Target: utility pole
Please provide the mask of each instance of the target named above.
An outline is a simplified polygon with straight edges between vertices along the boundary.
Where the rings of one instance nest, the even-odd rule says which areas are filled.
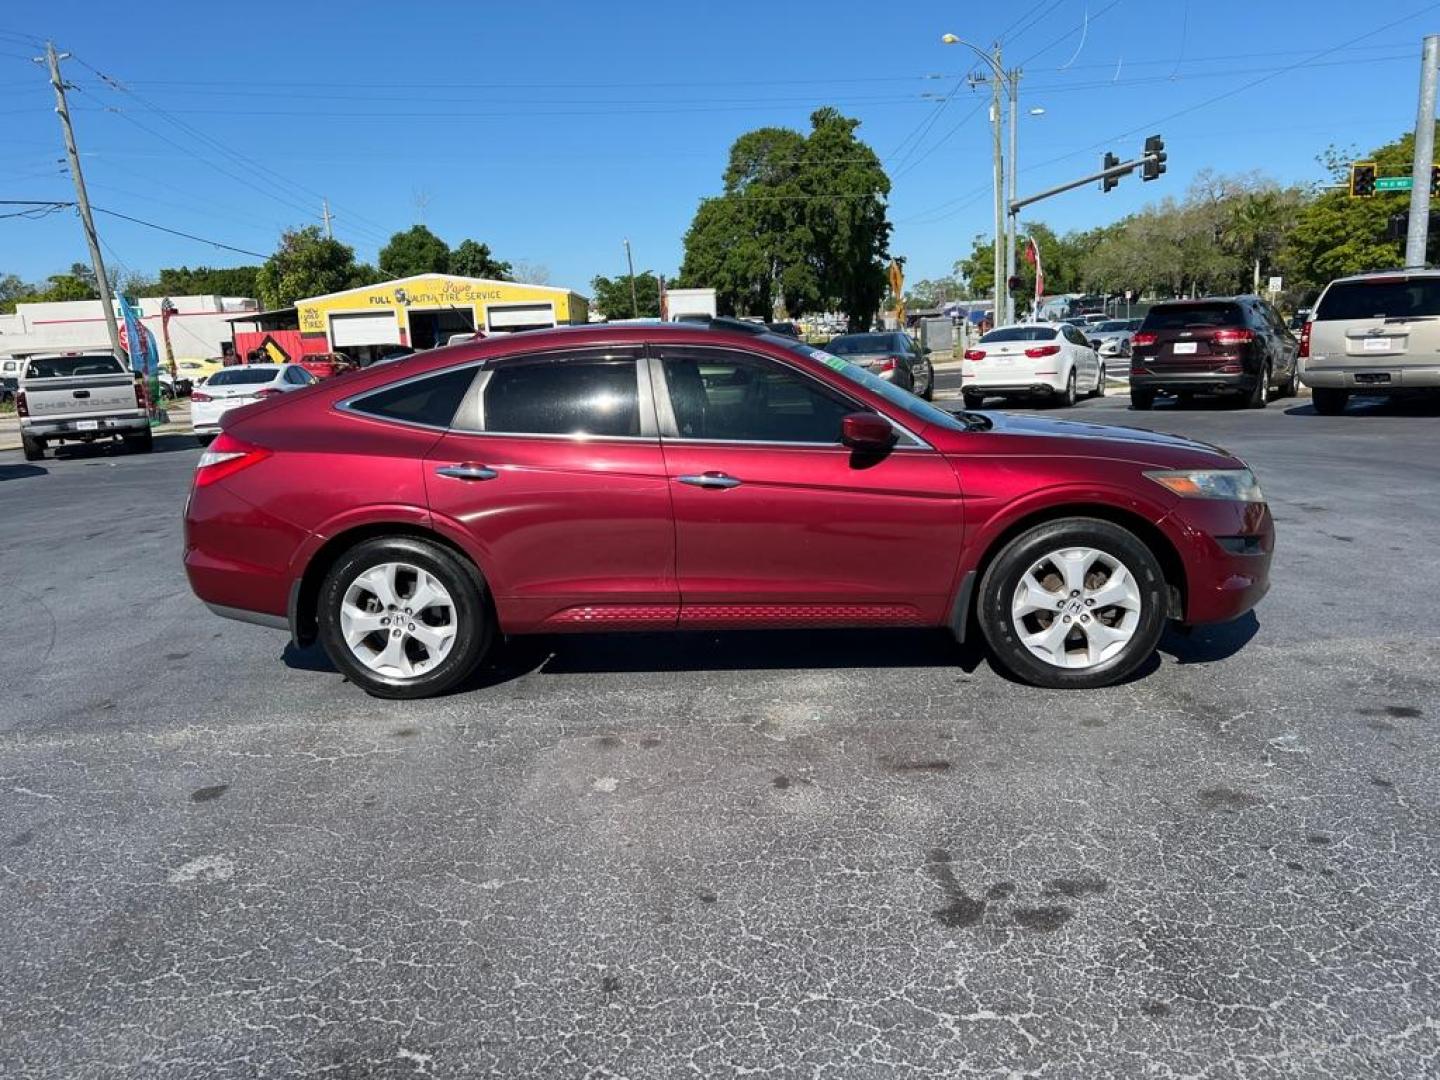
[[[1005,195],[1002,141],[1002,113],[1001,98],[1003,74],[1001,45],[997,41],[993,50],[993,66],[996,72],[992,82],[991,118],[993,138],[994,225],[995,230],[993,260],[994,286],[994,326],[1001,326],[1006,317],[1006,302],[1008,295],[1008,284],[1004,277],[1005,223]]]
[[[322,214],[326,239],[333,239],[332,224],[332,216],[328,202],[328,197],[322,200]]]
[[[631,249],[629,239],[624,237],[624,245],[626,253],[632,299],[632,317],[639,319],[638,310],[638,296],[635,279]]]
[[[1405,253],[1405,267],[1424,267],[1426,262],[1432,168],[1434,155],[1434,131],[1437,89],[1437,68],[1440,64],[1440,35],[1428,35],[1423,39],[1420,93],[1414,139],[1411,194]]]
[[[69,53],[57,53],[52,42],[47,42],[45,58],[35,58],[35,62],[48,64],[50,79],[56,98],[56,112],[61,122],[68,161],[77,196],[77,205],[86,237],[111,347],[117,357],[122,352],[111,292],[87,195],[65,94],[66,87],[60,71],[60,60],[69,57]],[[132,346],[139,349],[141,344],[133,341]]]
[[[1008,74],[1009,92],[1009,138],[1008,201],[1013,203],[1017,194],[1018,152],[1018,88],[1021,71],[1013,68]],[[1007,279],[1006,298],[1007,322],[1013,324],[1016,320],[1015,300],[1009,289],[1009,278],[1015,276],[1017,267],[1016,256],[1018,218],[1011,218],[1006,238],[1006,275]]]

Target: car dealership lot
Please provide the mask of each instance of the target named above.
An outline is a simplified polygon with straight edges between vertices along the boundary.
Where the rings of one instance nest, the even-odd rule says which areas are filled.
[[[198,449],[162,436],[151,456],[69,451],[35,466],[0,453],[0,532],[6,557],[0,620],[0,1076],[500,1075],[573,1076],[961,1074],[1425,1075],[1440,1058],[1440,886],[1436,880],[1440,646],[1433,610],[1440,409],[1401,403],[1323,419],[1302,398],[1265,409],[1129,411],[1114,397],[1046,415],[1133,424],[1192,435],[1237,450],[1259,473],[1280,529],[1272,592],[1250,620],[1167,640],[1158,667],[1114,690],[1074,694],[1027,689],[994,674],[980,651],[929,633],[795,633],[545,639],[505,649],[462,693],[415,703],[373,701],[342,682],[317,651],[291,652],[277,633],[212,618],[191,595],[180,567],[179,511]]]

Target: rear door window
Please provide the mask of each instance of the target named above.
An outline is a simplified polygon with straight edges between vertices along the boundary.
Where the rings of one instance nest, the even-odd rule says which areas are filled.
[[[1364,281],[1336,282],[1326,291],[1312,317],[1314,321],[1333,321],[1387,318],[1408,318],[1440,316],[1440,278],[1389,278]]]
[[[1246,325],[1241,306],[1233,302],[1201,302],[1152,308],[1144,320],[1143,329],[1151,331],[1189,329]]]
[[[530,357],[503,363],[490,373],[483,392],[483,430],[487,432],[530,435],[636,437],[642,435],[637,362],[631,358],[561,356]]]

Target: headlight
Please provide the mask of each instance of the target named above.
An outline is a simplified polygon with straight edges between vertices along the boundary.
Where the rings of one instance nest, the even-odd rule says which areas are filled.
[[[1264,502],[1264,496],[1254,474],[1248,469],[1227,470],[1186,470],[1145,472],[1147,477],[1182,497],[1247,502]]]

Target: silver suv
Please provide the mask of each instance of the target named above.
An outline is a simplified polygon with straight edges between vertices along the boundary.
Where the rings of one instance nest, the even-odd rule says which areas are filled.
[[[1300,380],[1313,391],[1313,403],[1318,414],[1335,415],[1343,411],[1351,394],[1387,394],[1416,389],[1440,390],[1440,271],[1420,269],[1369,273],[1335,280],[1324,289],[1301,333]]]

